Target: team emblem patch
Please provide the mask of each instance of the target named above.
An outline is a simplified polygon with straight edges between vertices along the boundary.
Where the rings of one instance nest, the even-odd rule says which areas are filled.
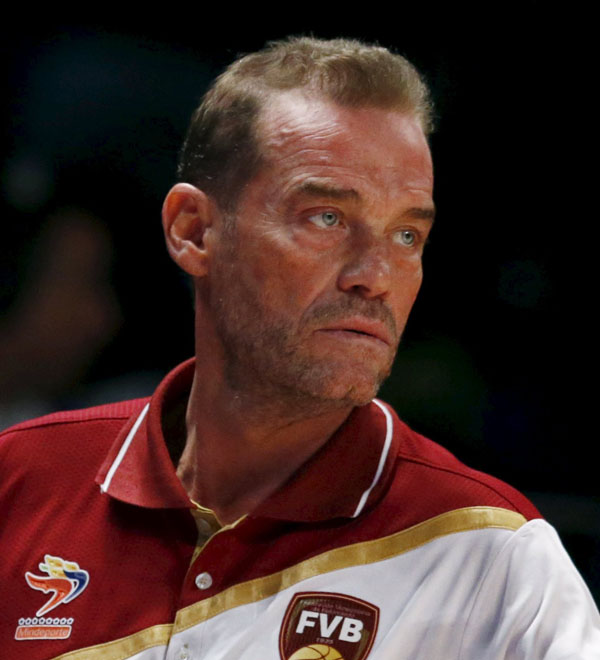
[[[43,616],[60,605],[69,603],[80,595],[88,585],[89,579],[89,573],[79,567],[77,562],[65,560],[59,557],[46,554],[43,561],[39,565],[39,569],[46,575],[37,575],[29,571],[25,572],[25,580],[31,588],[46,593],[51,593],[50,597],[37,611],[34,617],[20,617],[15,634],[15,639],[20,640],[45,639],[65,639],[70,636],[74,618]]]
[[[302,592],[294,595],[287,609],[281,628],[279,642],[281,660],[362,660],[366,658],[374,642],[379,620],[379,608],[363,600],[342,594],[318,592]]]

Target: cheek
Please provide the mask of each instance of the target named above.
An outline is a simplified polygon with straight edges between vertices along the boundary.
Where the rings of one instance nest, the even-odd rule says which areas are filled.
[[[422,273],[421,262],[408,268],[404,268],[398,276],[394,293],[395,309],[398,310],[398,320],[405,324],[408,316],[417,297],[422,283]]]
[[[331,265],[326,269],[324,260],[312,257],[294,245],[284,247],[270,244],[263,256],[252,264],[249,274],[258,290],[263,292],[263,297],[267,305],[271,307],[304,307],[315,299],[326,285],[328,278],[326,271],[331,269]]]

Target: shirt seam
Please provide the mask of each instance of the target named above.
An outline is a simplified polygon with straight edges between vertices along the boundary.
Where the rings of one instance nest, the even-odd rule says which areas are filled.
[[[498,550],[481,579],[478,587],[473,599],[469,614],[464,625],[457,660],[461,660],[463,652],[463,648],[467,631],[470,625],[477,602],[486,582],[493,571],[496,563],[499,561],[499,557],[503,554],[505,550],[515,539],[518,533],[523,529],[524,525],[517,530],[514,530],[507,540],[502,545]]]
[[[60,426],[99,421],[113,421],[129,420],[134,413],[121,415],[92,417],[84,419],[72,420],[55,420],[25,427],[26,428],[9,428],[1,432],[0,433],[0,437],[7,435],[31,431],[52,426]]]
[[[400,452],[398,452],[398,460],[404,460],[425,466],[437,470],[445,472],[467,479],[480,485],[493,492],[508,504],[516,511],[525,517],[527,521],[538,519],[544,519],[540,516],[535,518],[531,518],[523,512],[521,508],[507,496],[496,488],[485,481],[452,468],[442,466],[423,460],[421,460],[409,455],[405,455]]]

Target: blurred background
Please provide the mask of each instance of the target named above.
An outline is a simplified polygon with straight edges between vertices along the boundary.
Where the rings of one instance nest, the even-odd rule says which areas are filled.
[[[420,68],[433,89],[438,118],[431,142],[436,170],[436,200],[439,215],[425,257],[425,283],[405,335],[394,373],[381,393],[414,428],[448,447],[465,463],[504,479],[526,493],[558,530],[594,594],[600,600],[600,502],[595,454],[593,381],[596,361],[589,318],[592,261],[583,256],[587,244],[584,169],[588,162],[585,84],[591,73],[579,46],[584,18],[531,1],[491,6],[428,4],[422,9],[399,5],[393,17],[376,5],[359,13],[304,5],[280,15],[258,8],[227,16],[201,8],[179,8],[176,15],[119,12],[115,17],[27,16],[3,24],[0,70],[4,90],[2,112],[0,280],[0,427],[47,412],[149,394],[166,371],[193,353],[191,293],[163,249],[160,222],[161,201],[174,180],[176,156],[190,115],[210,80],[234,57],[289,34],[356,37],[381,43],[404,54]]]

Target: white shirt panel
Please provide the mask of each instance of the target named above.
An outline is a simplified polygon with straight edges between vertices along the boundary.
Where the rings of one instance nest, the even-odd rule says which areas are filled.
[[[367,601],[380,609],[379,628],[368,660],[448,659],[458,656],[463,629],[472,608],[477,589],[493,556],[502,548],[514,532],[502,529],[484,529],[453,534],[436,539],[420,547],[384,561],[331,571],[302,581],[272,597],[247,605],[236,607],[173,636],[167,660],[178,660],[175,651],[185,644],[193,651],[193,659],[227,660],[279,658],[279,634],[286,610],[295,592],[315,591],[345,594]]]
[[[476,600],[466,630],[464,645],[460,660],[509,658],[513,660],[600,660],[600,617],[588,589],[564,549],[554,529],[542,520],[532,520],[512,535],[495,560],[484,580]]]

